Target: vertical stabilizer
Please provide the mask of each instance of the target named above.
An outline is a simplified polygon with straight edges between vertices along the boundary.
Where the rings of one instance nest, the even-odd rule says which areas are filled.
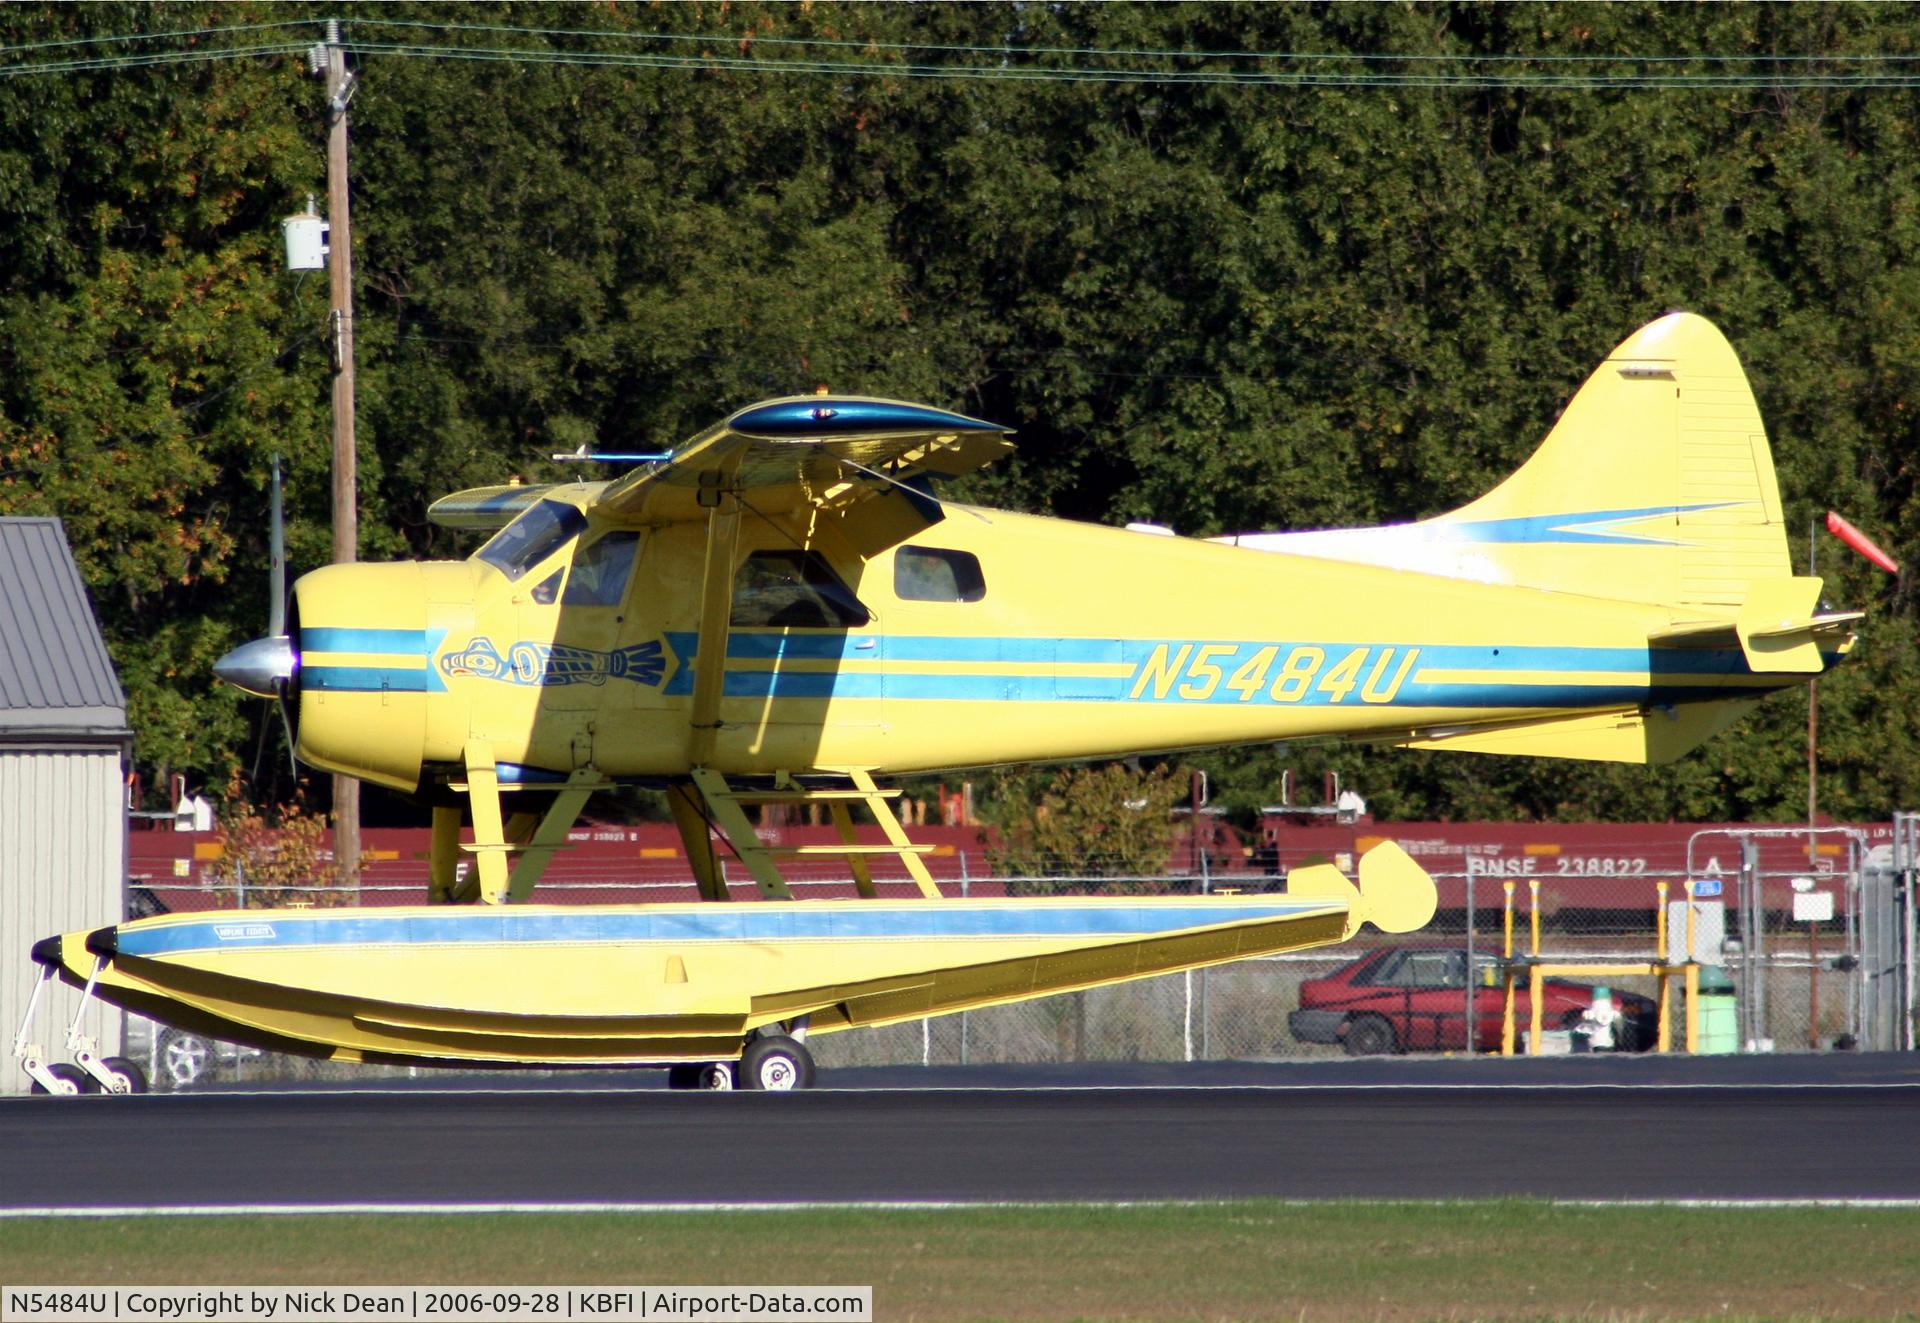
[[[1676,312],[1645,326],[1617,347],[1581,387],[1538,451],[1495,490],[1457,511],[1413,524],[1329,532],[1245,535],[1233,541],[1265,549],[1384,565],[1453,577],[1733,612],[1744,602],[1755,580],[1787,579],[1791,573],[1775,474],[1762,421],[1742,367],[1725,337],[1707,319]]]

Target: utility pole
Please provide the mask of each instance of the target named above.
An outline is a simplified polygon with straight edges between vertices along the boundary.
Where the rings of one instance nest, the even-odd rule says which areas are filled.
[[[347,563],[357,560],[357,474],[356,469],[351,227],[348,179],[348,106],[358,83],[348,69],[337,20],[327,20],[326,41],[309,53],[311,71],[325,78],[328,118],[328,188],[330,319],[333,377],[331,394],[333,562]],[[357,886],[361,852],[359,780],[336,773],[333,786],[334,852],[341,880]]]

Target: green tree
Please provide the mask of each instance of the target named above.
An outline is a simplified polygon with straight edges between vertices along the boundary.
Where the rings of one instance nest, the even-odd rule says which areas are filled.
[[[1173,842],[1172,808],[1188,794],[1189,772],[1166,763],[1146,771],[1118,762],[1058,768],[1048,773],[999,773],[988,789],[986,819],[999,829],[1000,844],[988,853],[996,874],[1020,880],[1024,895],[1077,890],[1088,877],[1127,879],[1125,890],[1164,890]]]

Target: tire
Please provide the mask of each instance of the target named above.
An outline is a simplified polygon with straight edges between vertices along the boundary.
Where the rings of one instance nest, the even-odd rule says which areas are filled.
[[[684,1063],[670,1066],[667,1073],[667,1085],[670,1090],[690,1090],[702,1088],[702,1076],[705,1068],[696,1064]]]
[[[156,1084],[168,1091],[188,1089],[211,1078],[217,1066],[217,1054],[213,1044],[199,1035],[169,1027],[162,1032],[156,1044],[155,1057]]]
[[[71,1091],[62,1090],[57,1096],[70,1096],[98,1092],[97,1082],[82,1069],[67,1063],[55,1063],[47,1066],[47,1072],[62,1084],[71,1086]],[[31,1084],[30,1092],[34,1094],[47,1095],[51,1092],[37,1080]]]
[[[127,1086],[123,1092],[127,1094],[143,1094],[149,1091],[148,1081],[144,1070],[136,1063],[128,1058],[119,1056],[112,1056],[103,1059],[101,1063],[107,1071],[125,1081]]]
[[[786,1035],[766,1035],[752,1039],[744,1050],[739,1069],[739,1078],[742,1088],[765,1091],[788,1091],[812,1087],[816,1070],[810,1054],[802,1043]]]
[[[728,1062],[717,1062],[699,1068],[699,1088],[709,1091],[730,1091],[736,1088],[736,1070],[733,1064]]]
[[[1387,1020],[1378,1015],[1366,1014],[1354,1018],[1349,1023],[1343,1041],[1344,1051],[1350,1056],[1390,1055],[1398,1052],[1398,1043],[1392,1027]]]

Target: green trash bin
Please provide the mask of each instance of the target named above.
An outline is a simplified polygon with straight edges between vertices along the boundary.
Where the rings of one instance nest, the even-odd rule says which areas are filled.
[[[1699,1007],[1697,1052],[1701,1054],[1722,1054],[1739,1052],[1737,1004],[1734,984],[1722,966],[1704,964],[1699,967],[1698,980]]]

